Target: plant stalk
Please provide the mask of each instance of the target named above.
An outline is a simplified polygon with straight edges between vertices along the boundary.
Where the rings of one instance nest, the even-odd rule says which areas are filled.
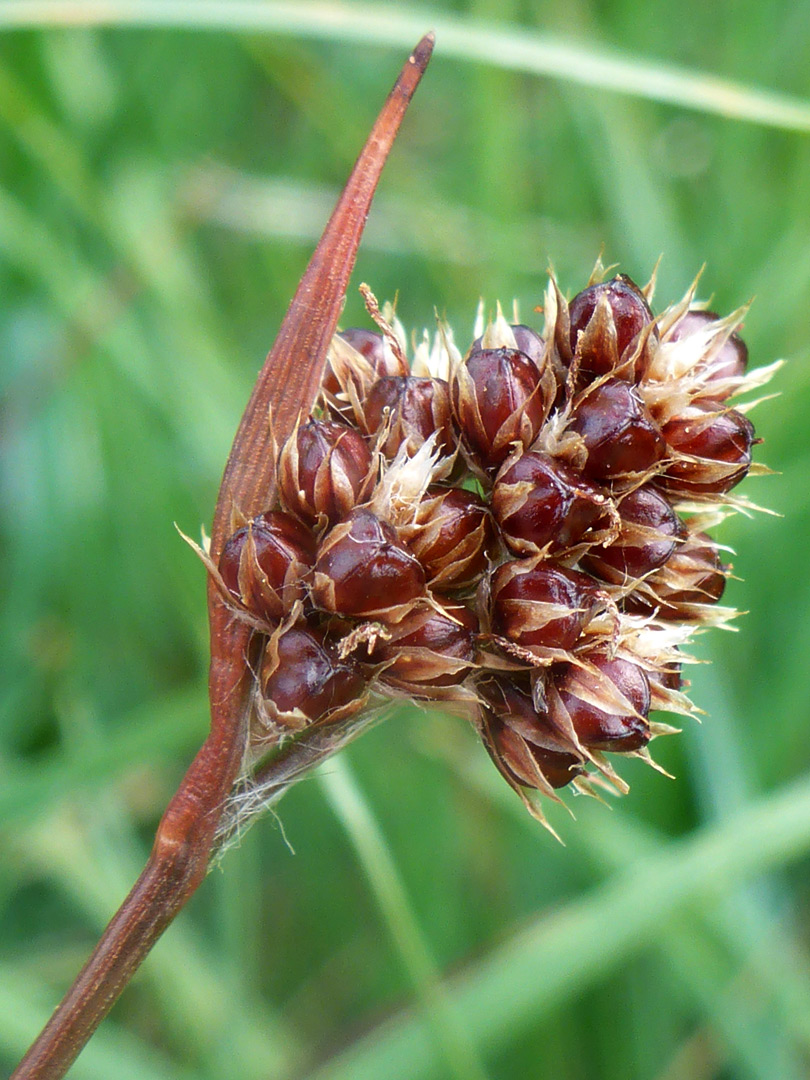
[[[146,866],[67,994],[12,1076],[11,1080],[56,1080],[63,1077],[164,930],[198,887],[207,871],[223,811],[241,768],[246,743],[253,640],[251,628],[234,618],[209,581],[208,596],[211,657],[209,676],[211,731],[164,813]],[[271,505],[275,492],[273,443],[267,419],[272,414],[273,438],[281,445],[301,414],[308,415],[315,400],[374,191],[408,105],[430,59],[434,37],[424,37],[403,68],[378,117],[300,283],[246,407],[225,468],[212,526],[211,555],[215,562],[230,531],[234,509],[250,517]],[[307,733],[290,750],[305,756]]]

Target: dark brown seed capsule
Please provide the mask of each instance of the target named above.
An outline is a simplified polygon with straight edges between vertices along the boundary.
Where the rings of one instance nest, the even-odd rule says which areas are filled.
[[[458,684],[469,674],[475,653],[475,639],[478,628],[478,621],[474,614],[464,605],[434,594],[434,598],[443,610],[423,606],[413,611],[390,629],[390,637],[376,646],[371,655],[372,662],[387,664],[381,675],[382,682],[399,687],[405,686],[446,687]]]
[[[709,346],[708,355],[697,364],[696,371],[700,371],[709,382],[705,394],[701,396],[701,400],[707,398],[719,402],[725,400],[732,391],[732,387],[714,386],[727,380],[740,378],[745,374],[748,363],[748,348],[737,333],[732,333],[720,347]],[[720,317],[712,311],[692,310],[687,312],[670,333],[669,340],[674,341],[682,340],[706,329]]]
[[[478,695],[489,705],[487,727],[493,742],[493,751],[497,761],[522,785],[538,788],[537,769],[552,789],[563,787],[583,772],[581,757],[575,752],[571,741],[552,726],[546,713],[537,709],[528,688],[499,676],[486,676],[477,683]]]
[[[395,528],[369,511],[359,508],[327,534],[319,547],[311,592],[314,603],[323,610],[348,616],[397,620],[406,614],[413,601],[425,594],[425,572],[419,561],[400,543]]]
[[[520,785],[535,789],[540,788],[543,779],[552,790],[562,788],[584,772],[580,758],[570,752],[548,750],[524,738],[494,714],[490,714],[489,733],[492,743],[491,752],[502,769]]]
[[[676,459],[660,478],[660,482],[667,490],[687,496],[697,494],[725,494],[745,477],[751,464],[751,449],[754,439],[754,427],[747,418],[734,410],[716,411],[710,404],[707,408],[691,407],[688,413],[674,418],[664,425],[663,434]]]
[[[260,674],[260,683],[266,709],[273,720],[286,726],[299,728],[311,721],[326,720],[364,695],[366,681],[358,666],[350,659],[340,660],[334,646],[328,642],[321,630],[292,628],[271,637],[264,654]]]
[[[570,650],[578,641],[587,623],[605,603],[593,579],[584,574],[533,559],[524,559],[503,564],[492,574],[490,595],[493,631],[522,646]]]
[[[408,374],[408,365],[403,355],[394,351],[381,333],[363,328],[348,328],[335,335],[331,346],[322,384],[330,408],[340,416],[350,419],[354,416],[353,399],[363,400],[369,389],[378,378],[385,376],[404,376]]]
[[[545,350],[545,342],[541,335],[531,328],[524,324],[511,324],[510,328],[514,336],[517,349],[530,358],[535,364],[539,370],[544,360]],[[478,337],[473,343],[471,351],[483,349],[483,337]]]
[[[374,378],[407,374],[402,360],[387,344],[382,333],[363,328],[347,328],[336,335],[349,344],[370,365],[371,373]],[[324,381],[325,388],[335,393],[339,388],[338,381],[327,364],[327,371]]]
[[[542,364],[545,351],[545,342],[541,335],[531,328],[524,324],[512,324],[511,328],[515,338],[517,348],[526,355],[540,368]]]
[[[619,752],[628,752],[642,748],[650,740],[650,731],[646,720],[650,705],[650,686],[645,672],[638,665],[618,657],[610,658],[606,654],[594,653],[587,655],[588,669],[570,663],[563,666],[551,676],[556,693],[549,693],[548,704],[551,720],[566,730],[569,721],[582,745],[589,749]]]
[[[609,582],[620,585],[643,576],[662,566],[674,552],[677,540],[685,535],[683,524],[666,498],[647,484],[624,496],[617,506],[621,523],[618,537],[608,545],[592,547],[583,561],[588,571]]]
[[[549,410],[540,388],[540,374],[535,363],[519,350],[507,348],[487,349],[472,349],[464,364],[455,372],[451,385],[451,401],[454,415],[470,449],[479,459],[483,469],[492,469],[501,464],[516,443],[526,446],[535,438]]]
[[[707,534],[699,533],[677,544],[676,549],[665,565],[645,580],[643,584],[625,599],[624,606],[629,613],[646,613],[656,608],[658,616],[665,619],[692,619],[700,617],[700,608],[695,609],[695,605],[713,604],[721,599],[726,584],[728,569],[721,561],[715,545]]]
[[[389,433],[381,448],[386,457],[393,458],[401,446],[405,444],[408,455],[413,455],[433,433],[437,433],[437,447],[445,454],[452,453],[454,440],[447,383],[442,380],[415,376],[384,376],[375,383],[362,406],[364,428],[370,436],[380,431],[385,423],[389,423]]]
[[[247,525],[237,530],[224,545],[219,562],[219,570],[225,585],[232,595],[254,614],[270,621],[281,619],[306,594],[303,579],[313,565],[315,554],[315,541],[310,531],[289,515],[281,512],[268,512],[258,516]]]
[[[279,459],[279,496],[284,508],[311,526],[325,520],[333,525],[367,498],[376,479],[371,452],[365,440],[357,430],[339,422],[311,419],[298,427],[284,444]]]
[[[478,495],[463,488],[444,488],[435,486],[428,489],[418,508],[414,524],[403,529],[402,534],[410,549],[424,566],[431,587],[450,588],[454,589],[469,586],[478,580],[488,565],[487,554],[493,539],[492,521],[486,505]]]
[[[684,680],[682,674],[682,665],[678,663],[661,670],[655,670],[647,673],[648,679],[652,690],[656,685],[662,687],[666,690],[680,691],[684,684]],[[656,708],[653,703],[652,708]]]
[[[385,340],[382,333],[364,328],[351,327],[339,332],[339,336],[371,363],[378,375],[389,374],[390,355],[385,348]]]
[[[582,437],[588,455],[583,471],[591,479],[610,480],[620,476],[643,473],[651,469],[666,453],[666,444],[659,430],[640,398],[634,386],[621,380],[611,379],[584,396],[573,410],[570,427]]]
[[[538,452],[526,452],[510,465],[508,461],[497,477],[492,493],[492,510],[507,544],[517,554],[535,554],[549,544],[556,547],[574,545],[604,512],[606,500],[600,489],[560,461]]]
[[[645,370],[649,351],[658,338],[657,331],[652,327],[647,341],[643,342],[639,337],[644,329],[653,323],[653,315],[642,293],[629,277],[621,275],[609,281],[590,286],[574,297],[569,306],[570,330],[570,345],[573,352],[579,351],[581,373],[590,377],[602,376],[615,371],[628,379],[636,378]],[[624,365],[634,353],[636,344],[642,346],[633,364]]]

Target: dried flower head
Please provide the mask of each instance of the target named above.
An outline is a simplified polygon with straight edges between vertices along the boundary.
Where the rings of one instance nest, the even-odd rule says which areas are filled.
[[[612,759],[618,754],[650,758],[651,740],[675,730],[651,718],[651,709],[692,713],[681,676],[690,635],[735,615],[718,604],[729,572],[706,528],[747,501],[730,493],[751,470],[754,430],[744,410],[727,402],[768,379],[772,368],[747,373],[747,351],[737,333],[744,311],[722,319],[694,305],[695,284],[680,303],[655,316],[652,308],[653,282],[641,289],[624,275],[605,281],[599,263],[589,285],[568,304],[552,278],[546,291],[544,332],[505,319],[500,308],[462,356],[445,324],[419,340],[409,363],[406,335],[389,304],[381,310],[367,286],[362,288],[376,331],[346,330],[333,337],[326,377],[314,415],[297,427],[278,455],[278,504],[228,539],[220,571],[235,615],[262,627],[257,676],[255,740],[264,748],[307,726],[333,724],[355,711],[401,696],[445,705],[470,717],[500,772],[541,820],[545,820],[531,790],[555,799],[562,786],[591,794],[595,783],[626,791]],[[280,518],[310,532],[307,542],[299,538],[293,563],[280,561],[272,579],[259,551],[262,523]],[[268,604],[266,578],[284,603]],[[288,580],[290,565],[299,575],[295,589]]]

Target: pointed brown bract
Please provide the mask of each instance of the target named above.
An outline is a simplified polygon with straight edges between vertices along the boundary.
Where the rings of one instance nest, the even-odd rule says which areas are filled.
[[[433,35],[427,35],[417,46],[384,105],[311,260],[256,383],[235,438],[222,481],[212,531],[212,552],[217,553],[225,537],[231,508],[235,504],[248,516],[260,512],[273,498],[276,482],[275,465],[267,425],[268,412],[272,409],[273,435],[280,446],[289,435],[300,416],[309,416],[324,375],[328,347],[335,330],[369,208],[383,166],[408,105],[429,60],[433,45]]]
[[[212,573],[208,590],[211,659],[209,679],[211,731],[162,819],[149,862],[65,998],[14,1074],[15,1080],[56,1080],[63,1076],[151,948],[205,876],[224,806],[243,761],[248,730],[248,711],[257,646],[250,623],[234,617],[232,607]],[[267,510],[276,488],[275,462],[267,418],[272,411],[275,441],[280,445],[292,431],[300,415],[310,414],[324,371],[328,345],[333,335],[375,187],[403,116],[429,60],[434,38],[428,34],[414,50],[384,105],[304,275],[251,395],[226,465],[213,522],[210,556],[216,565],[237,511],[246,521]]]

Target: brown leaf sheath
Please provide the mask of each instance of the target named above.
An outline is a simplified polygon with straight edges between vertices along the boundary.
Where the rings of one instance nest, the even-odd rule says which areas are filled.
[[[208,594],[211,653],[209,684],[212,728],[163,816],[147,865],[63,1000],[14,1073],[11,1080],[56,1080],[65,1074],[151,948],[205,876],[223,804],[239,770],[244,748],[251,630],[233,618],[211,586]],[[268,418],[272,406],[275,438],[282,443],[300,414],[310,413],[324,370],[328,345],[336,325],[375,188],[405,112],[429,60],[434,36],[426,35],[412,53],[384,105],[300,283],[246,407],[225,468],[213,522],[211,553],[215,561],[230,528],[231,509],[235,506],[250,517],[268,506],[274,496],[275,482]]]

